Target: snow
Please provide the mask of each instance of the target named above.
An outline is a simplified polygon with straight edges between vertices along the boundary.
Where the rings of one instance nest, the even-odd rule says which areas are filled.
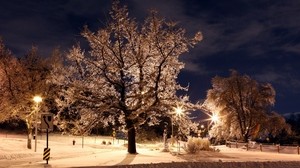
[[[114,140],[110,137],[81,137],[65,136],[53,134],[49,135],[50,158],[48,166],[45,160],[42,160],[43,154],[43,150],[46,146],[45,135],[38,135],[37,152],[34,152],[34,139],[32,142],[33,149],[27,149],[26,144],[27,140],[25,135],[4,134],[0,132],[0,167],[76,167],[112,166],[121,167],[192,167],[230,167],[234,168],[239,167],[273,167],[271,168],[283,167],[287,168],[292,167],[299,167],[300,163],[300,155],[297,154],[297,147],[292,147],[284,148],[284,153],[277,153],[277,145],[263,146],[263,153],[257,148],[252,148],[248,151],[244,148],[231,148],[224,146],[217,146],[214,148],[220,152],[206,151],[202,151],[197,155],[186,154],[184,150],[180,149],[179,155],[177,146],[171,147],[171,152],[162,152],[163,146],[162,142],[150,144],[137,144],[138,155],[132,155],[127,153],[126,142],[123,140]],[[111,142],[113,145],[103,145],[101,141]],[[71,144],[73,140],[77,141],[75,145]]]

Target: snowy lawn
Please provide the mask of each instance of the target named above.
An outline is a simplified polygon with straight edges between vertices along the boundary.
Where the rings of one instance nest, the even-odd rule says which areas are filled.
[[[163,147],[163,143],[147,144],[137,144],[137,150],[139,154],[135,155],[127,154],[127,149],[124,144],[125,140],[114,140],[110,137],[78,137],[55,135],[51,134],[49,137],[50,159],[47,166],[46,161],[42,160],[43,154],[43,150],[46,146],[45,135],[38,136],[37,152],[34,152],[34,141],[32,141],[33,150],[26,149],[26,135],[11,135],[0,133],[0,167],[95,167],[99,166],[130,167],[205,167],[230,167],[234,168],[241,167],[258,167],[268,168],[283,167],[287,168],[292,167],[300,167],[300,156],[295,152],[294,148],[285,148],[285,153],[270,152],[262,152],[258,150],[247,151],[243,148],[230,148],[223,146],[215,147],[221,152],[203,151],[195,155],[187,154],[181,147],[179,155],[177,146],[171,147],[171,152],[162,152]],[[103,141],[112,143],[112,145],[102,145]],[[263,147],[267,151],[268,148],[273,149],[275,146]],[[72,144],[73,138],[76,142],[75,146]]]

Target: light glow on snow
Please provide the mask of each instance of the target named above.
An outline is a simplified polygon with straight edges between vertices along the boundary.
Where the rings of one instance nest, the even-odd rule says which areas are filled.
[[[286,147],[282,146],[279,154],[277,151],[277,145],[263,145],[263,151],[261,152],[258,144],[249,145],[249,152],[241,143],[237,149],[234,143],[231,148],[224,146],[213,146],[221,152],[203,151],[196,155],[187,155],[183,149],[185,142],[180,141],[180,155],[176,155],[178,144],[169,147],[173,154],[166,152],[162,152],[163,147],[164,147],[162,142],[157,142],[142,144],[137,144],[139,154],[135,155],[131,155],[127,153],[126,144],[127,142],[123,140],[112,139],[112,137],[94,136],[85,137],[79,136],[66,136],[55,134],[50,134],[49,139],[50,157],[49,166],[54,167],[76,167],[126,165],[138,164],[169,163],[175,168],[180,167],[180,163],[185,162],[189,165],[185,157],[194,161],[189,164],[194,165],[195,161],[197,161],[208,166],[212,162],[220,164],[219,167],[226,162],[247,162],[248,167],[256,167],[260,162],[269,163],[277,162],[275,164],[282,162],[291,163],[283,166],[287,168],[294,163],[299,163],[300,159],[299,155],[297,153],[297,147]],[[42,160],[43,150],[46,144],[44,134],[38,136],[38,147],[37,152],[26,148],[26,135],[18,135],[1,132],[0,133],[0,165],[4,167],[35,167],[37,166],[46,165],[46,161]],[[240,167],[240,164],[231,164],[231,168]],[[111,145],[103,145],[102,141],[111,142]],[[76,140],[76,144],[72,145],[72,140]]]

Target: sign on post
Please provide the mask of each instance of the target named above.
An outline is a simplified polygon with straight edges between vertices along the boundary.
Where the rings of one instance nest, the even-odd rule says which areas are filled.
[[[44,113],[46,114],[42,114],[41,117],[41,129],[48,129],[52,130],[53,128],[53,114],[49,113]]]
[[[47,160],[47,163],[50,158],[50,148],[44,148],[43,159],[43,160]]]
[[[46,129],[46,148],[44,148],[43,159],[44,160],[46,160],[47,165],[48,163],[49,158],[50,160],[50,148],[48,148],[48,135],[49,129],[52,130],[53,130],[53,114],[49,113],[46,113],[41,115],[41,129]]]

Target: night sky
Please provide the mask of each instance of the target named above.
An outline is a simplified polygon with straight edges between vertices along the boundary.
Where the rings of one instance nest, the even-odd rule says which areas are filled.
[[[129,14],[138,21],[142,21],[147,15],[149,9],[156,9],[160,15],[171,21],[178,21],[180,26],[187,30],[187,35],[191,37],[199,30],[203,33],[204,39],[195,47],[181,57],[186,66],[179,76],[179,82],[184,86],[190,85],[189,94],[193,102],[204,99],[207,91],[211,86],[211,79],[217,75],[226,77],[230,74],[229,69],[235,69],[242,74],[246,74],[261,82],[270,82],[276,90],[276,102],[274,110],[282,114],[294,113],[299,112],[300,94],[300,0],[294,0],[176,0],[121,0],[121,4],[126,4],[129,8]],[[85,44],[80,34],[84,25],[88,25],[91,30],[95,31],[106,24],[109,17],[109,12],[112,0],[9,0],[0,2],[0,32],[5,44],[16,56],[20,57],[27,53],[32,45],[36,45],[42,55],[48,56],[55,47],[59,46],[62,50],[66,51],[78,41]]]

